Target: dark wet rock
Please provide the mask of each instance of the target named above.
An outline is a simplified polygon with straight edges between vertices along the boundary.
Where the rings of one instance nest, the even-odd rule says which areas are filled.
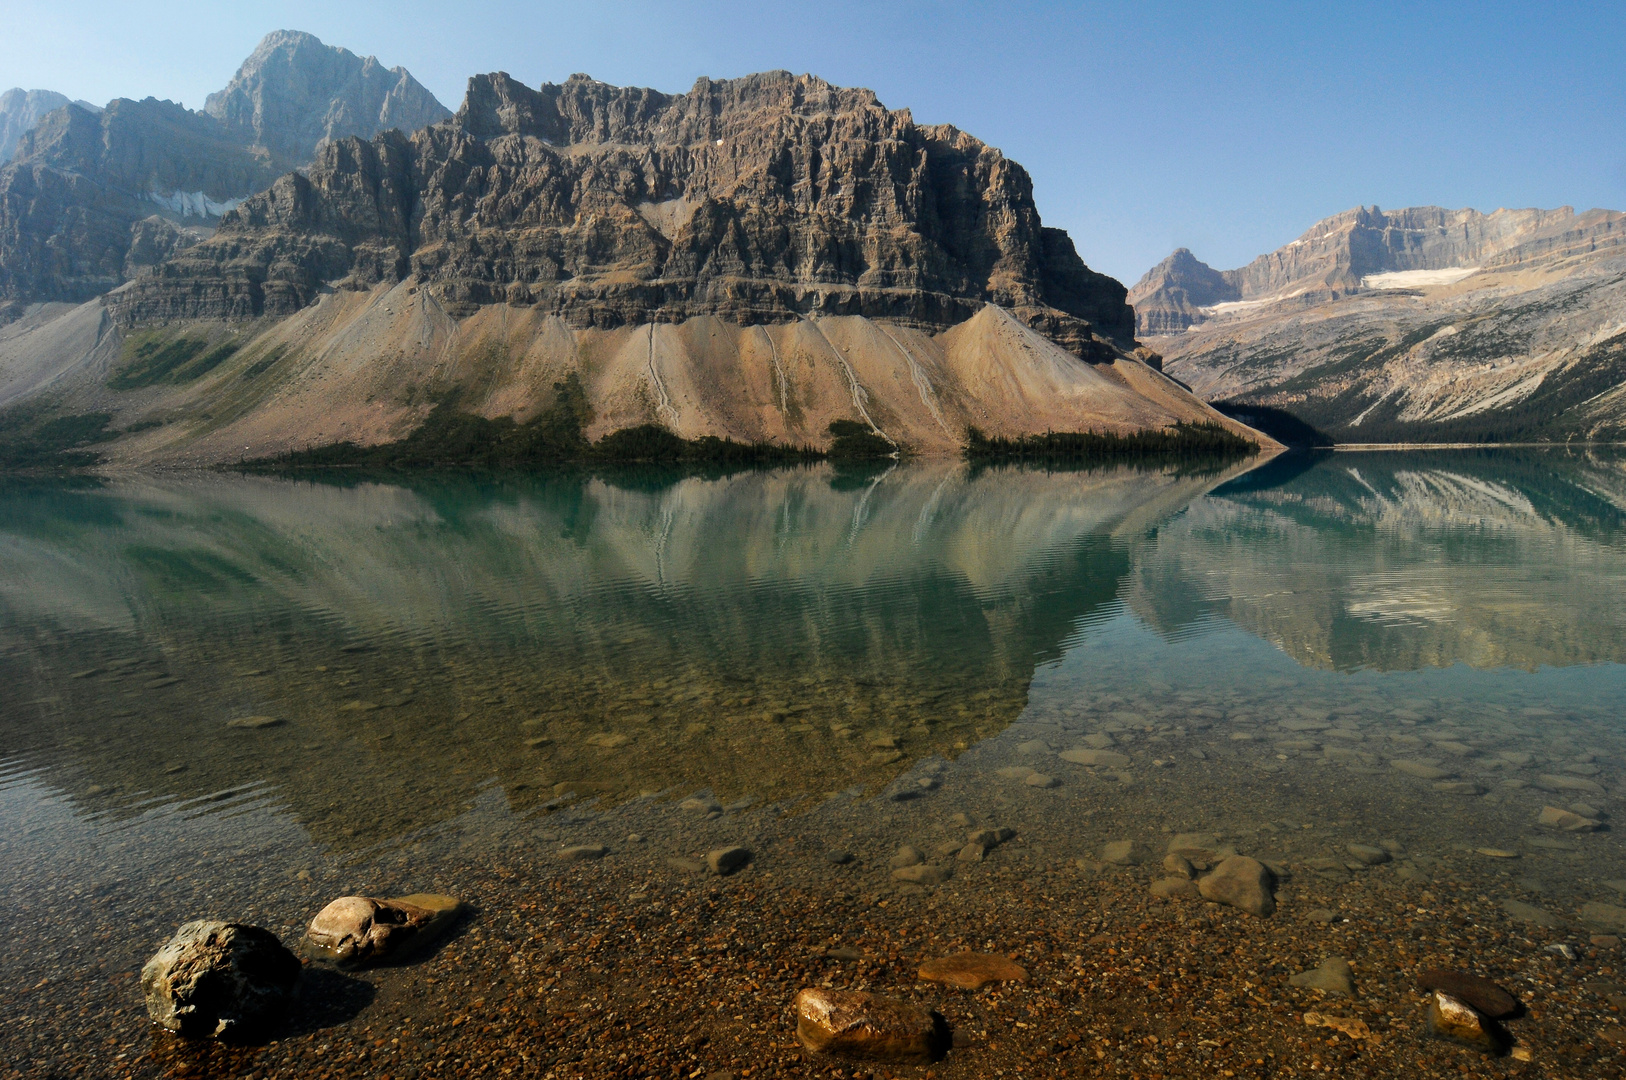
[[[1138,841],[1126,840],[1106,843],[1101,850],[1101,859],[1105,862],[1117,865],[1140,865],[1150,858],[1151,854],[1145,846]]]
[[[918,975],[921,980],[943,983],[964,989],[974,990],[993,982],[1026,982],[1029,978],[1028,971],[1007,957],[996,954],[965,953],[927,961],[919,968]]]
[[[1572,811],[1546,805],[1541,811],[1536,822],[1538,826],[1572,832],[1594,831],[1601,826],[1601,821],[1585,816]]]
[[[1465,1001],[1436,990],[1431,996],[1427,1024],[1428,1031],[1432,1036],[1461,1044],[1495,1055],[1504,1054],[1513,1042],[1505,1029],[1496,1021],[1480,1013]]]
[[[186,1036],[246,1039],[265,1034],[284,1016],[301,976],[301,962],[269,930],[249,925],[204,920],[186,923],[142,968],[141,984],[149,1017],[161,1026]]]
[[[806,987],[796,995],[797,1038],[809,1051],[853,1057],[892,1060],[904,1059],[931,1060],[941,1056],[951,1042],[947,1026],[938,1014],[907,1001],[865,992]]]
[[[1346,849],[1348,853],[1361,863],[1367,866],[1374,866],[1389,862],[1392,857],[1390,852],[1381,847],[1359,844],[1349,844]]]
[[[1211,901],[1238,908],[1260,917],[1267,917],[1275,912],[1276,904],[1273,892],[1274,880],[1270,870],[1257,860],[1243,856],[1233,856],[1222,861],[1214,872],[1200,879],[1197,885],[1203,897]]]
[[[725,876],[733,873],[751,861],[753,852],[742,846],[729,846],[711,850],[706,857],[707,868],[714,874]]]
[[[453,897],[429,894],[416,894],[408,896],[386,899],[358,896],[341,897],[324,907],[308,925],[306,939],[320,952],[345,963],[364,963],[398,959],[431,941],[450,926],[461,911],[461,903]]]
[[[1499,1020],[1511,1017],[1519,1012],[1519,1002],[1512,994],[1490,980],[1464,972],[1433,968],[1419,971],[1417,975],[1417,986],[1424,991],[1438,991],[1464,1002],[1483,1015]]]
[[[1351,965],[1342,957],[1333,956],[1326,959],[1316,968],[1290,976],[1289,982],[1292,986],[1352,996],[1356,993]]]

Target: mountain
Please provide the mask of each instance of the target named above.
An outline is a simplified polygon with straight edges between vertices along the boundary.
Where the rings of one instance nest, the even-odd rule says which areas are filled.
[[[93,113],[100,109],[84,101],[72,102],[64,95],[49,90],[27,90],[13,88],[0,95],[0,166],[11,159],[22,136],[35,127],[46,114],[69,104],[76,104]]]
[[[1136,313],[1138,333],[1148,336],[1182,331],[1200,319],[1204,310],[1219,304],[1236,302],[1241,299],[1238,287],[1226,275],[1201,262],[1187,248],[1179,248],[1145,275],[1127,295]]]
[[[1131,292],[1141,332],[1165,358],[1167,370],[1209,400],[1284,410],[1343,441],[1484,441],[1616,438],[1626,425],[1626,214],[1603,210],[1499,210],[1493,213],[1425,207],[1383,212],[1372,206],[1329,217],[1288,245],[1235,270],[1216,271],[1181,251],[1148,273]]]
[[[402,69],[386,73],[375,60],[363,61],[306,35],[271,34],[225,90],[209,99],[219,116],[191,111],[168,101],[118,99],[102,110],[66,103],[40,117],[18,140],[13,160],[0,170],[0,322],[20,316],[31,302],[82,302],[122,284],[162,258],[208,235],[221,215],[292,168],[308,163],[326,133],[358,131],[372,136],[388,121],[424,122],[450,115]]]
[[[652,423],[684,436],[823,445],[832,420],[857,421],[888,441],[926,451],[957,451],[971,426],[998,436],[1091,429],[1127,433],[1187,421],[1231,424],[1158,372],[1137,344],[1123,285],[1086,267],[1063,231],[1042,226],[1025,169],[950,125],[917,126],[907,110],[887,110],[869,90],[837,88],[815,77],[774,72],[725,81],[700,80],[687,95],[610,86],[582,76],[532,89],[501,73],[473,78],[458,114],[411,135],[396,131],[326,143],[308,170],[289,174],[225,214],[212,238],[179,251],[104,300],[33,322],[0,339],[0,404],[50,392],[80,410],[151,428],[108,449],[134,460],[217,462],[346,440],[371,444],[405,437],[443,401],[480,416],[524,422],[551,408],[572,376],[584,387],[590,437]]]
[[[278,31],[266,36],[224,89],[208,96],[203,111],[220,122],[237,141],[265,152],[281,173],[309,162],[321,144],[352,135],[370,138],[382,131],[396,129],[411,132],[449,117],[451,113],[403,67],[386,68],[372,55],[362,59],[344,48],[326,45],[310,33]]]

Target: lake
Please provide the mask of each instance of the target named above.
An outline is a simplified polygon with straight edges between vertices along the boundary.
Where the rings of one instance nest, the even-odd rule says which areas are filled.
[[[1504,1066],[1423,1035],[1418,968],[1474,970],[1515,991],[1528,1013],[1511,1025],[1521,1053],[1560,1075],[1619,1075],[1626,1046],[1626,852],[1611,825],[1626,805],[1626,458],[1604,449],[1291,454],[1263,464],[1043,470],[928,461],[853,471],[822,465],[711,476],[637,469],[462,480],[434,476],[312,481],[183,472],[0,487],[0,845],[5,933],[0,1069],[7,1075],[704,1076],[831,1075],[831,1062],[800,1057],[787,1004],[800,985],[870,988],[937,1006],[957,1035],[936,1076],[1430,1074]],[[187,1043],[150,1027],[136,981],[141,964],[183,921],[211,916],[260,924],[294,945],[312,915],[334,896],[452,893],[474,912],[435,952],[410,964],[346,973],[314,963],[290,1024],[265,1046]],[[1277,911],[1265,919],[1191,896],[1171,850],[1196,872],[1237,851],[1275,870]],[[919,961],[968,948],[1012,955],[1033,978],[972,994],[917,980]],[[1356,997],[1293,985],[1330,955],[1351,961]],[[723,878],[694,861],[730,843],[750,848],[750,865]],[[1362,1021],[1370,1037],[1350,1038],[1302,1020],[1316,1010]],[[1014,834],[976,859],[964,856],[969,832],[993,826]],[[596,860],[559,857],[584,843],[608,849]],[[892,873],[917,855],[932,872]]]

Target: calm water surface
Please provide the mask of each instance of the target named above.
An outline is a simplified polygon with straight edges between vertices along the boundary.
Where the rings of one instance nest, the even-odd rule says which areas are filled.
[[[214,914],[296,928],[330,893],[457,887],[459,868],[592,835],[635,858],[628,821],[668,855],[656,818],[694,794],[714,796],[725,814],[870,815],[875,844],[912,839],[945,791],[1032,835],[1039,856],[1088,868],[1105,841],[1200,829],[1332,882],[1370,872],[1425,884],[1460,863],[1503,896],[1573,919],[1584,902],[1626,904],[1626,853],[1610,831],[1555,835],[1533,827],[1542,806],[1573,807],[1608,822],[1626,793],[1626,463],[1613,455],[1500,451],[1287,456],[1251,472],[971,470],[957,463],[921,463],[858,476],[811,468],[707,478],[643,474],[349,484],[181,475],[0,488],[0,858],[7,944],[0,962],[8,1015],[73,1031],[72,995],[128,975],[180,920]],[[1387,839],[1402,855],[1374,872],[1350,867],[1343,845]],[[1089,741],[1126,759],[1088,768],[1058,756]],[[891,888],[882,862],[866,888]]]

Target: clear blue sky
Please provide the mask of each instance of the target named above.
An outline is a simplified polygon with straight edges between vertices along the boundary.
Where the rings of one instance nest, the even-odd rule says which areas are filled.
[[[469,74],[502,69],[533,85],[583,71],[605,81],[681,92],[701,74],[722,78],[772,68],[814,72],[838,84],[870,86],[889,107],[910,107],[921,122],[953,122],[1029,168],[1043,219],[1071,231],[1086,262],[1129,283],[1178,245],[1221,268],[1236,266],[1297,236],[1317,219],[1355,205],[1626,207],[1626,2],[1331,4],[772,2],[422,2],[140,3],[81,0],[0,0],[0,87],[48,88],[95,101],[153,95],[199,107],[270,29],[295,28],[410,70],[454,110]]]

